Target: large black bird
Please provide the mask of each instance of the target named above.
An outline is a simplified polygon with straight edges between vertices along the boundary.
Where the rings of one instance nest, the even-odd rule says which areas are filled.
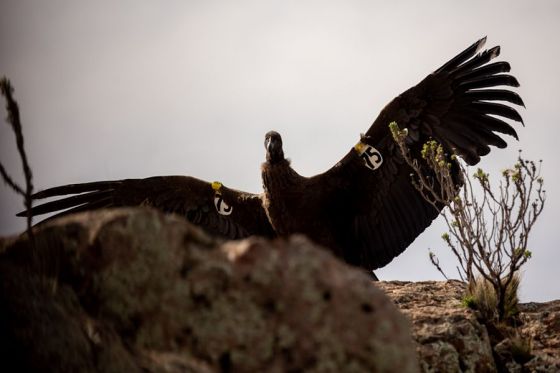
[[[58,215],[109,207],[147,205],[169,213],[176,213],[211,233],[234,239],[251,235],[284,236],[294,233],[302,233],[326,247],[349,263],[371,270],[384,266],[401,253],[439,215],[435,208],[424,200],[411,183],[411,169],[403,160],[388,128],[389,123],[395,121],[399,127],[408,129],[407,142],[414,156],[418,158],[421,145],[431,138],[440,142],[448,152],[455,151],[471,166],[490,151],[489,145],[504,148],[507,144],[497,133],[517,137],[515,130],[501,118],[523,122],[518,112],[508,104],[524,105],[516,93],[498,86],[519,86],[517,80],[509,74],[510,66],[507,62],[489,62],[500,54],[499,46],[482,51],[486,38],[482,38],[419,83],[392,100],[383,110],[356,146],[352,148],[340,162],[324,173],[308,178],[299,175],[284,157],[281,136],[272,130],[265,136],[266,162],[262,164],[263,195],[252,194],[230,189],[218,183],[209,183],[189,176],[170,176],[95,182],[56,187],[36,193],[34,199],[73,194],[75,195],[33,207],[32,214],[37,215],[64,210]],[[17,215],[26,216],[26,211]]]

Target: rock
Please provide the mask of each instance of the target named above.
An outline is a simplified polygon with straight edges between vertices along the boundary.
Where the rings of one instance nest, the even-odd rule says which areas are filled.
[[[378,290],[364,273],[346,265],[302,237],[271,241],[255,238],[225,243],[209,237],[180,218],[142,209],[124,209],[81,214],[57,220],[35,229],[35,251],[25,238],[0,238],[0,345],[3,367],[16,366],[15,371],[92,372],[124,372],[333,371],[407,372],[421,370],[425,372],[560,372],[560,301],[519,304],[518,328],[506,327],[497,333],[496,325],[485,325],[479,313],[463,306],[464,285],[457,281],[396,282],[376,282],[384,291]],[[527,341],[531,343],[531,354],[524,354],[519,346]],[[393,303],[406,315],[400,315]]]
[[[538,356],[538,355],[531,360],[523,365],[524,369],[524,372],[552,373],[556,373],[560,372],[560,364],[558,361],[558,355],[555,357],[548,355]]]
[[[464,292],[464,284],[458,281],[438,282],[434,281],[418,282],[414,283],[410,282],[391,281],[378,284],[396,304],[403,313],[409,317],[412,323],[413,334],[420,363],[421,371],[426,372],[495,372],[496,368],[486,327],[480,323],[473,311],[462,306],[461,299]]]
[[[404,282],[398,281],[382,282],[378,284],[412,322],[413,335],[422,372],[491,372],[495,371],[514,372],[560,372],[560,300],[540,304],[536,303],[519,304],[518,329],[504,325],[503,330],[511,336],[499,340],[492,346],[487,327],[478,312],[465,307],[460,303],[466,288],[462,282],[452,280],[444,282],[431,281],[419,282]],[[523,344],[530,343],[530,353],[527,357]],[[497,328],[490,325],[492,332]]]
[[[494,346],[493,350],[500,362],[504,362],[499,366],[503,366],[503,369],[513,373],[522,373],[522,365],[518,362],[516,360],[514,356],[514,349],[512,340],[509,338],[505,338]]]
[[[342,263],[327,252],[302,237],[271,241],[255,238],[234,242],[220,242],[209,237],[179,218],[144,209],[119,209],[81,214],[53,221],[35,230],[35,250],[25,238],[0,242],[0,348],[7,355],[2,363],[18,367],[18,371],[89,372],[195,372],[294,371],[417,372],[417,362],[408,322],[385,295],[373,285],[366,274]]]
[[[519,307],[520,313],[519,317],[521,321],[520,329],[522,334],[530,340],[532,352],[536,357],[524,365],[530,372],[560,372],[560,300],[556,300],[544,303],[533,303],[521,304]]]

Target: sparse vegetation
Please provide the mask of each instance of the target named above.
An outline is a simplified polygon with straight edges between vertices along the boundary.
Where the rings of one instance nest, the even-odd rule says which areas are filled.
[[[407,164],[413,169],[412,182],[421,195],[438,210],[444,207],[441,213],[448,227],[442,238],[458,260],[457,270],[460,279],[468,283],[467,305],[476,307],[488,318],[497,322],[506,321],[516,313],[519,279],[518,270],[531,258],[532,253],[528,248],[528,239],[535,222],[542,212],[546,196],[540,170],[541,164],[522,158],[520,153],[514,167],[503,171],[497,188],[491,185],[490,175],[479,168],[470,178],[468,174],[468,169],[455,154],[446,154],[442,146],[432,139],[422,147],[420,160],[414,159],[406,144],[407,129],[400,129],[394,121],[389,127]],[[447,278],[434,253],[430,252],[430,261]]]
[[[442,146],[432,139],[422,147],[420,160],[413,158],[406,144],[407,129],[400,129],[394,121],[389,127],[404,159],[413,170],[412,183],[425,199],[441,212],[449,230],[440,236],[458,260],[457,272],[461,280],[467,283],[467,291],[462,300],[464,306],[478,311],[494,343],[507,339],[511,356],[518,363],[522,364],[533,358],[531,340],[521,334],[515,325],[518,312],[518,290],[520,282],[519,269],[531,258],[532,253],[528,248],[528,239],[535,222],[542,212],[546,196],[541,170],[541,164],[522,158],[521,151],[514,166],[503,171],[497,187],[491,185],[490,175],[479,168],[470,178],[467,168],[455,154],[446,154]],[[444,277],[448,278],[435,254],[430,251],[429,256],[431,262]]]
[[[476,309],[476,302],[474,296],[470,295],[471,294],[466,294],[462,299],[461,301],[463,306],[468,308],[475,309]]]
[[[473,283],[469,285],[468,292],[463,299],[465,306],[478,310],[485,320],[499,320],[498,309],[498,298],[492,284],[483,277],[477,277]],[[514,316],[518,314],[518,306],[519,300],[517,295],[520,281],[519,275],[516,273],[506,290],[506,295],[505,299],[503,320],[511,320]]]
[[[514,335],[510,337],[511,343],[511,349],[512,355],[515,361],[520,364],[524,364],[533,358],[534,356],[532,352],[532,341],[530,338],[526,338],[517,331],[516,331]]]

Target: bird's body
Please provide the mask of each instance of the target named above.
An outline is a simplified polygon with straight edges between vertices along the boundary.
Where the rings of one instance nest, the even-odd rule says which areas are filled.
[[[150,205],[165,212],[177,213],[213,233],[231,238],[239,238],[251,235],[280,236],[301,233],[327,248],[350,264],[361,266],[369,270],[384,266],[403,251],[440,213],[417,192],[411,182],[411,168],[405,163],[387,127],[392,122],[409,131],[406,140],[412,155],[418,158],[422,145],[431,138],[441,143],[448,152],[456,152],[469,164],[475,164],[490,151],[490,145],[502,148],[507,144],[498,134],[506,134],[517,138],[515,130],[500,117],[522,122],[521,117],[508,103],[524,105],[516,93],[498,86],[519,86],[514,77],[503,73],[511,69],[507,62],[488,63],[500,53],[497,47],[478,53],[486,39],[481,39],[388,104],[356,145],[332,168],[321,174],[310,177],[299,176],[284,156],[282,138],[277,132],[271,131],[265,136],[266,161],[262,166],[263,195],[245,193],[190,177],[160,177],[68,185],[45,190],[34,195],[36,199],[71,194],[77,195],[34,207],[30,212],[34,215],[67,209],[61,214],[114,206]]]
[[[329,194],[334,191],[326,185],[320,185],[312,178],[303,177],[293,170],[286,159],[276,164],[264,163],[262,167],[262,174],[264,194],[263,205],[274,231],[281,236],[286,236],[297,233],[304,234],[310,237],[316,242],[324,245],[329,243],[328,247],[335,252],[339,251],[334,248],[336,228],[340,228],[344,221],[342,210],[334,204],[325,203],[329,198]],[[313,193],[321,196],[321,198],[313,198]],[[286,219],[287,215],[293,218]],[[328,215],[329,219],[325,219]]]

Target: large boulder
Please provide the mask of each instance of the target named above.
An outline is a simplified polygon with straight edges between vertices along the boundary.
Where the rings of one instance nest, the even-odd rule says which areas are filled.
[[[271,241],[255,238],[234,242],[221,242],[209,237],[180,218],[145,209],[123,209],[81,214],[53,221],[35,230],[34,244],[25,238],[7,239],[0,243],[0,348],[4,355],[2,366],[16,366],[18,371],[83,372],[133,372],[137,371],[194,372],[232,371],[401,372],[417,372],[417,362],[408,322],[383,292],[377,289],[363,272],[345,265],[327,252],[299,236]]]

